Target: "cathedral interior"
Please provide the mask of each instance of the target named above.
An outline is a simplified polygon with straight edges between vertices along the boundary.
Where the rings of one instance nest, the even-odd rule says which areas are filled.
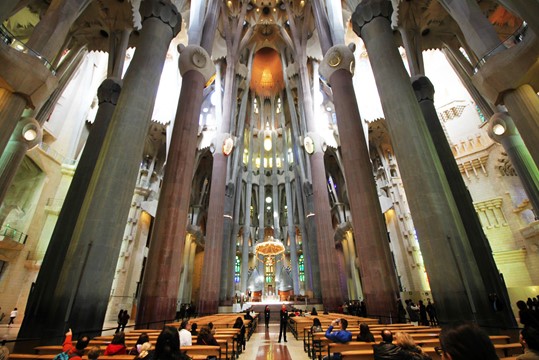
[[[200,315],[234,311],[240,302],[294,302],[334,311],[346,301],[365,300],[369,314],[389,323],[397,311],[397,299],[434,300],[440,321],[472,320],[483,326],[517,327],[514,302],[539,295],[539,39],[539,2],[528,0],[90,0],[3,0],[0,5],[0,271],[1,310],[19,308],[20,338],[61,335],[70,327],[98,333],[106,320],[114,320],[119,309],[128,309],[138,325],[173,319],[181,304],[192,304]],[[493,296],[507,304],[504,309],[492,309]]]

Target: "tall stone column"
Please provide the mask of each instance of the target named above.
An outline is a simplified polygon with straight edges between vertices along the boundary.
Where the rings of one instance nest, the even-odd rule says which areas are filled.
[[[503,101],[517,128],[533,159],[535,164],[539,166],[539,147],[537,144],[539,137],[539,98],[536,92],[530,85],[524,84],[513,90],[506,92],[503,97]]]
[[[24,319],[18,336],[25,338],[39,337],[43,334],[49,320],[47,316],[55,298],[54,294],[57,288],[62,286],[59,282],[59,277],[62,272],[72,237],[77,223],[96,163],[121,91],[120,81],[108,79],[99,86],[98,93],[99,108],[91,131],[88,137],[86,145],[78,163],[77,168],[66,196],[52,235],[32,292],[27,305]]]
[[[215,70],[213,63],[205,50],[198,46],[191,45],[180,49],[179,69],[183,79],[175,122],[168,154],[166,167],[149,251],[137,316],[137,324],[143,324],[158,320],[173,319],[175,315],[177,296],[179,287],[182,253],[184,247],[189,206],[189,201],[179,201],[179,199],[189,199],[194,167],[197,139],[198,123],[205,85],[213,75]],[[162,327],[161,323],[154,323],[154,327]]]
[[[491,138],[502,145],[509,157],[523,185],[537,217],[539,216],[539,170],[537,166],[533,161],[528,150],[524,144],[514,123],[508,113],[507,112],[497,113],[490,119],[489,124],[488,133]]]
[[[354,57],[352,52],[346,45],[337,45],[329,49],[320,68],[321,75],[329,80],[332,88],[341,144],[341,150],[349,199],[354,235],[359,260],[361,277],[364,291],[363,295],[369,310],[369,314],[381,316],[383,321],[388,321],[391,313],[395,314],[397,310],[395,300],[399,290],[395,271],[387,238],[387,230],[379,201],[367,144],[362,126],[352,80],[352,76]]]
[[[284,164],[285,193],[287,209],[287,224],[288,234],[290,241],[290,260],[292,264],[292,278],[294,294],[299,295],[300,293],[298,263],[296,229],[294,221],[294,208],[292,198],[291,179],[288,158],[288,149],[289,149],[287,132],[283,130],[282,139],[282,149]],[[280,123],[280,127],[284,129],[284,112],[281,110]],[[305,260],[305,253],[304,258]]]
[[[456,52],[452,49],[448,47],[443,47],[443,52],[450,65],[453,69],[481,112],[486,119],[490,118],[494,113],[494,105],[485,99],[475,86],[470,78],[472,69],[468,62],[463,64],[456,56]]]
[[[50,299],[51,304],[44,328],[49,334],[62,335],[68,327],[84,332],[91,336],[99,333],[103,323],[126,221],[140,165],[144,143],[169,43],[178,32],[181,25],[181,16],[169,0],[147,0],[142,2],[140,9],[143,20],[143,24],[137,48],[130,66],[125,76],[123,89],[120,95],[90,182],[62,269],[58,277],[58,285]],[[110,200],[113,195],[114,201]]]
[[[427,126],[431,136],[450,188],[467,235],[471,248],[485,287],[489,294],[496,293],[505,304],[509,304],[510,300],[505,286],[499,274],[489,242],[483,231],[480,221],[473,205],[473,201],[463,179],[439,120],[434,104],[434,88],[428,77],[420,75],[412,78],[412,84]],[[497,313],[500,323],[507,327],[517,326],[511,308],[507,306],[504,310]]]
[[[375,77],[378,90],[408,199],[428,273],[431,289],[438,305],[440,322],[454,320],[475,320],[481,325],[494,325],[498,324],[490,310],[486,291],[476,264],[453,198],[429,133],[424,121],[407,73],[393,38],[393,33],[390,25],[391,3],[385,0],[366,0],[357,6],[352,17],[354,31],[364,40]]]
[[[10,17],[14,12],[20,2],[20,0],[5,0],[0,3],[0,24],[2,23]]]

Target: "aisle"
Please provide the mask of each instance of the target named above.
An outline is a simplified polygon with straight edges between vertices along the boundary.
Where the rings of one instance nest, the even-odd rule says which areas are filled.
[[[287,342],[278,343],[279,327],[279,323],[270,323],[269,329],[266,329],[262,318],[257,328],[247,343],[245,352],[240,355],[239,360],[310,360],[303,348],[303,341],[295,339],[292,333],[287,332]]]

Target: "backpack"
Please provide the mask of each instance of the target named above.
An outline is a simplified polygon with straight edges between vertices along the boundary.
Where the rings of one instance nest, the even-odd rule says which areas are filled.
[[[67,350],[66,352],[62,352],[56,355],[53,359],[54,360],[69,360],[69,356]]]

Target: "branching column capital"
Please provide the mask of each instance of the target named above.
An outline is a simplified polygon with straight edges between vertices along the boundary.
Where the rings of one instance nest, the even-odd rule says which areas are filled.
[[[357,35],[361,37],[361,31],[363,27],[369,23],[374,19],[378,17],[382,17],[388,19],[389,22],[391,22],[392,7],[390,0],[365,0],[357,6],[352,16],[352,22],[353,30]]]
[[[147,19],[152,18],[156,18],[160,19],[163,23],[168,24],[171,28],[174,37],[180,32],[181,28],[182,19],[180,14],[177,9],[170,0],[146,0],[141,2],[140,8],[140,12],[142,19],[143,24]]]

